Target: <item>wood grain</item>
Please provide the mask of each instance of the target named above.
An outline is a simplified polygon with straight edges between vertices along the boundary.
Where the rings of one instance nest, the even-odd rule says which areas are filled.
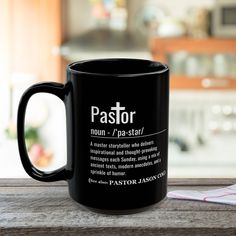
[[[229,236],[236,235],[236,207],[227,205],[190,201],[167,199],[160,203],[151,207],[146,211],[130,215],[105,215],[92,212],[81,206],[69,198],[66,182],[43,183],[28,179],[0,179],[0,235],[50,235],[58,233],[61,235],[145,235],[200,235]],[[182,189],[199,189],[204,190],[212,188],[221,187],[225,185],[236,183],[236,179],[192,179],[188,180],[178,179],[170,179],[169,190]]]

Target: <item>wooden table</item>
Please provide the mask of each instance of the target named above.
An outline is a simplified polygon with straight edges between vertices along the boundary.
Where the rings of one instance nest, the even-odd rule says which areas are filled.
[[[144,212],[131,215],[105,215],[94,213],[80,206],[69,198],[66,182],[43,183],[28,179],[0,179],[0,235],[78,235],[100,235],[106,236],[121,235],[141,235],[150,236],[157,235],[186,236],[190,235],[231,236],[236,235],[236,207],[233,206],[193,201],[189,201],[166,199],[160,205],[156,205]],[[169,179],[169,190],[182,189],[201,189],[203,190],[220,187],[236,183],[236,179]]]

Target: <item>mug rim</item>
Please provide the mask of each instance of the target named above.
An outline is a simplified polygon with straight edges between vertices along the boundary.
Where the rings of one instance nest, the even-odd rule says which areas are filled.
[[[73,74],[81,74],[93,76],[110,77],[135,77],[151,75],[164,74],[164,73],[169,71],[169,66],[168,68],[167,64],[156,61],[146,59],[130,58],[101,58],[99,59],[92,59],[76,61],[71,63],[67,65],[67,71]],[[78,70],[71,68],[76,65],[92,62],[101,62],[103,61],[128,61],[134,61],[146,63],[154,64],[163,68],[159,69],[156,69],[158,70],[148,72],[128,73],[106,73],[94,72]]]

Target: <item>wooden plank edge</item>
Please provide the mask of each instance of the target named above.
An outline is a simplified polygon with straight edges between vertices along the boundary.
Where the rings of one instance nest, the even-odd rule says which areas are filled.
[[[65,181],[46,182],[44,182],[39,181],[29,178],[0,178],[0,187],[34,187],[38,187],[43,186],[41,187],[63,186],[67,186],[67,182]]]
[[[210,236],[214,235],[215,236],[236,236],[236,227],[231,228],[224,227],[226,228],[213,227],[215,228],[201,227],[197,228],[183,227],[173,227],[171,228],[161,227],[117,227],[58,227],[28,227],[0,228],[0,233],[8,235],[40,235],[45,234],[56,233],[60,232],[60,235],[74,235],[78,236],[82,235],[87,236],[87,235],[92,236],[94,235],[99,236],[105,236],[110,235],[108,236],[125,235],[134,235],[139,236],[144,235],[157,235],[162,236],[166,235],[171,236],[178,236],[182,235],[189,236],[197,236],[201,235]]]

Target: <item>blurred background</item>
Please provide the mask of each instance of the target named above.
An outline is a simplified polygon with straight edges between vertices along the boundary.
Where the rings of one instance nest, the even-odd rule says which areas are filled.
[[[65,68],[68,63],[78,60],[94,58],[117,57],[142,58],[162,61],[170,65],[171,75],[169,160],[169,177],[182,177],[186,178],[195,177],[236,177],[236,0],[181,0],[177,1],[167,0],[66,0],[0,0],[0,138],[0,178],[27,177],[20,162],[16,138],[16,113],[20,97],[26,88],[37,82],[48,81],[65,82]],[[25,136],[32,163],[40,169],[47,170],[52,170],[66,163],[66,134],[64,105],[59,100],[51,95],[40,94],[34,96],[30,101],[27,111]]]

